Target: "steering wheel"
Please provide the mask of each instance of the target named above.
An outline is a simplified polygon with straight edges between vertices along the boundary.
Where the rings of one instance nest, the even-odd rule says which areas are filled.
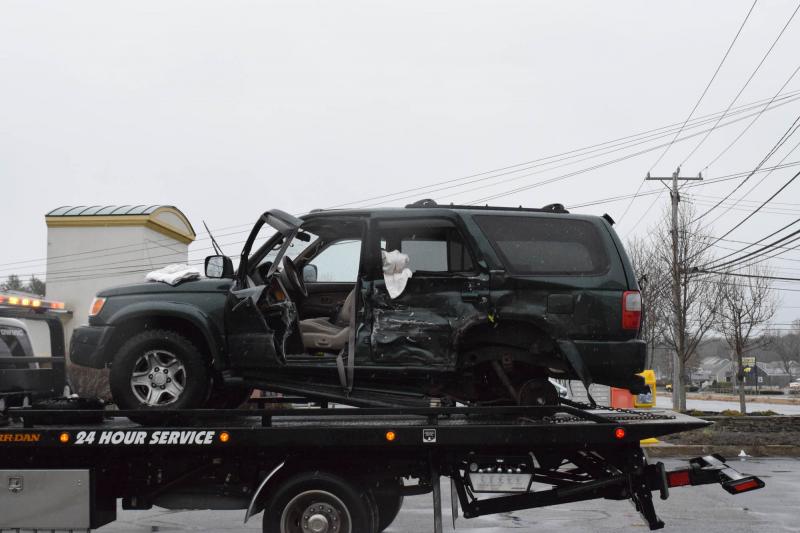
[[[284,271],[289,282],[295,290],[299,292],[304,297],[308,296],[307,288],[302,276],[293,260],[289,256],[284,256],[283,261]]]

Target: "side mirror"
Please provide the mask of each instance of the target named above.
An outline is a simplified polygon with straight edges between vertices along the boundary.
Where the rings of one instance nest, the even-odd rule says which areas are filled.
[[[318,278],[318,269],[316,265],[308,264],[304,266],[302,273],[303,275],[303,282],[316,282]]]
[[[234,273],[232,261],[229,257],[221,255],[212,255],[205,258],[205,273],[206,277],[219,279],[226,278],[232,278]]]

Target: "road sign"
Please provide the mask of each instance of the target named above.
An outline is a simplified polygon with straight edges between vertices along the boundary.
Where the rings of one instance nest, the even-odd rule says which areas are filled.
[[[756,361],[756,357],[742,357],[742,363],[744,367],[751,367],[755,366]]]

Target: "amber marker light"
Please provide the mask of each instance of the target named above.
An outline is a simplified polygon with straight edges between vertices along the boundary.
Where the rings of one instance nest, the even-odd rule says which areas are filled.
[[[230,435],[228,432],[224,431],[219,434],[219,438],[220,442],[225,443],[227,443],[230,439]]]
[[[64,432],[59,435],[59,441],[62,443],[67,443],[70,441],[70,437],[69,433],[65,432]]]
[[[625,438],[626,434],[625,428],[619,427],[615,429],[614,434],[615,438],[619,440],[621,440]]]
[[[98,315],[101,311],[106,301],[106,298],[96,297],[93,301],[90,307],[89,316],[92,317]]]
[[[396,439],[396,435],[395,432],[391,431],[387,431],[385,435],[385,437],[388,442],[392,442]]]

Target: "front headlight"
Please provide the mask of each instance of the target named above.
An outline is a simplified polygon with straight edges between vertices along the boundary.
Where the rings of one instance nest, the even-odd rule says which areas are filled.
[[[95,297],[92,303],[90,308],[89,315],[91,317],[98,315],[101,311],[106,301],[106,298],[99,297]]]

